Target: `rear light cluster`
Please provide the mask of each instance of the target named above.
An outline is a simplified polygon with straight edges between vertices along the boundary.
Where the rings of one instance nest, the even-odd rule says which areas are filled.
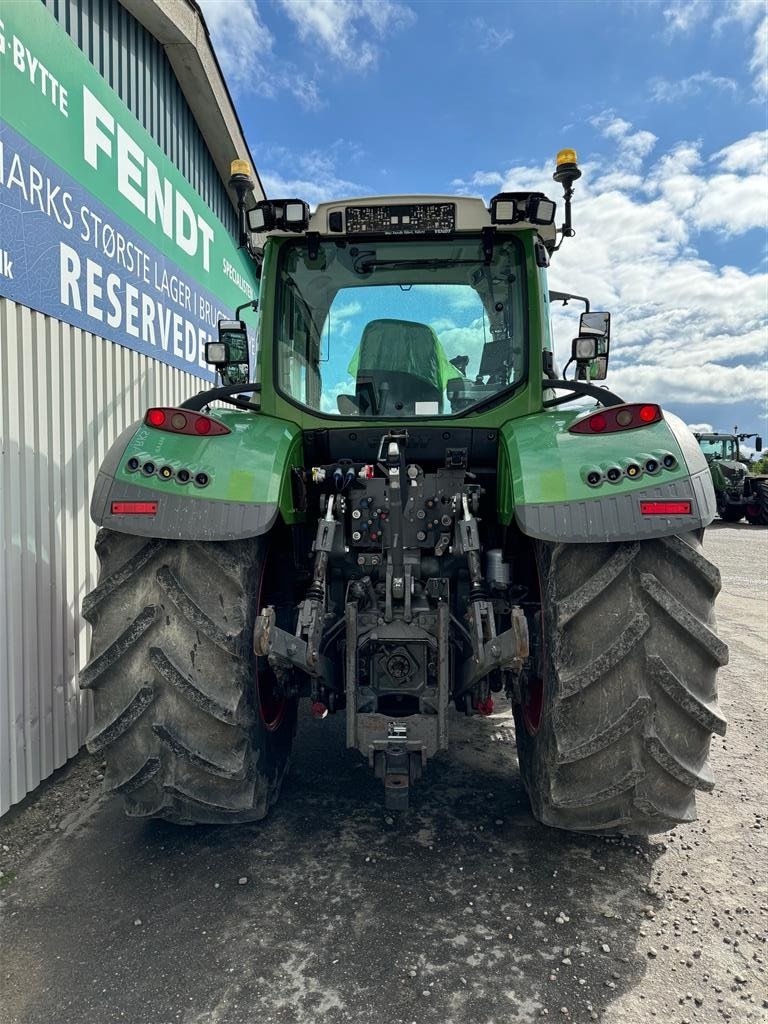
[[[663,451],[650,454],[640,454],[634,458],[624,460],[621,464],[584,467],[582,471],[582,477],[589,486],[598,487],[606,481],[613,483],[617,483],[625,479],[635,480],[645,475],[657,475],[663,468],[670,471],[678,468],[678,460],[672,453]]]
[[[217,436],[231,433],[230,429],[219,421],[211,417],[187,410],[172,408],[155,407],[149,409],[145,415],[144,422],[147,426],[174,433],[201,436]]]
[[[579,434],[604,434],[634,429],[660,422],[663,417],[661,407],[655,404],[641,404],[637,403],[608,407],[576,421],[569,428],[569,432]]]
[[[184,485],[193,481],[196,486],[205,487],[211,482],[208,474],[202,471],[195,473],[185,467],[175,470],[170,466],[164,465],[159,467],[151,459],[142,463],[137,457],[131,457],[126,464],[126,470],[133,473],[141,471],[142,475],[149,477],[156,476],[165,481],[173,480],[178,484]]]

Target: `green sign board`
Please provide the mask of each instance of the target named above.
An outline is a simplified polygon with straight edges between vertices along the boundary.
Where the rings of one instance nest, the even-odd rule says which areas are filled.
[[[205,378],[213,377],[203,358],[205,342],[215,340],[217,320],[231,318],[236,306],[256,297],[257,285],[253,265],[220,221],[40,2],[0,2],[0,294]]]

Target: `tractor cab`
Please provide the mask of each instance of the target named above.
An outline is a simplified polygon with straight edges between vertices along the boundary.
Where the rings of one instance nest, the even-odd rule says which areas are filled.
[[[696,434],[701,449],[708,463],[716,461],[740,462],[739,446],[739,439],[733,435],[711,434]]]

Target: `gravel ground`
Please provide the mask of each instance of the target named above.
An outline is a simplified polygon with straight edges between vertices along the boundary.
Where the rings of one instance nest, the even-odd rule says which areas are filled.
[[[722,707],[730,722],[727,737],[713,739],[716,791],[699,797],[699,822],[647,841],[608,840],[547,830],[531,819],[515,761],[512,721],[506,712],[481,721],[456,719],[452,751],[431,763],[407,814],[396,818],[382,810],[380,788],[363,763],[344,751],[342,721],[301,721],[295,766],[279,806],[263,826],[188,829],[125,819],[116,801],[98,795],[100,763],[84,755],[0,824],[0,1024],[253,1024],[506,1024],[542,1021],[689,1024],[768,1021],[768,885],[767,733],[768,529],[716,523],[707,534],[706,550],[722,569],[723,588],[718,607],[721,634],[731,647],[731,663],[720,675]]]

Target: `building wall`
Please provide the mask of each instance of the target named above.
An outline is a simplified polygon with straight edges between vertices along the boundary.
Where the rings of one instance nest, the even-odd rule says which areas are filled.
[[[151,404],[177,404],[199,388],[199,381],[182,371],[0,297],[0,336],[2,340],[2,372],[0,376],[0,434],[2,441],[0,508],[0,585],[5,598],[0,613],[0,814],[79,750],[89,727],[89,702],[78,688],[78,673],[87,658],[88,629],[79,612],[83,596],[95,585],[98,567],[93,548],[97,530],[87,511],[98,465],[114,439]]]
[[[31,6],[0,0],[0,31],[6,39],[0,53],[0,248],[14,258],[14,278],[2,275],[3,255],[0,251],[0,643],[0,815],[81,749],[90,725],[90,696],[78,689],[78,675],[87,658],[88,628],[80,614],[82,598],[95,585],[98,567],[94,551],[96,529],[87,511],[98,466],[114,439],[151,404],[175,405],[200,389],[211,376],[196,357],[174,351],[172,340],[131,335],[125,286],[131,275],[106,252],[80,239],[77,212],[85,203],[151,254],[152,271],[140,285],[166,316],[177,312],[198,331],[215,331],[215,316],[231,316],[236,305],[255,293],[256,281],[234,242],[235,216],[228,194],[161,46],[116,0],[47,0]],[[113,158],[117,152],[117,125],[124,126],[159,169],[215,229],[210,272],[159,232],[156,224],[147,224],[118,192],[116,166],[101,150],[98,174],[82,162],[83,83],[87,83],[114,115]],[[14,32],[31,46],[40,45],[44,64],[70,88],[66,121],[12,63]],[[61,255],[66,247],[82,262],[80,305],[65,305]],[[59,218],[33,198],[30,173],[34,166],[46,182],[59,186]],[[186,310],[156,289],[157,280],[166,272],[189,286],[193,299]],[[121,277],[122,322],[108,326],[107,276],[111,270]],[[70,189],[73,226],[61,226],[61,194]],[[97,291],[86,288],[86,264],[98,263]],[[101,323],[92,316],[92,302],[102,306]],[[191,307],[206,300],[207,319]],[[90,62],[91,69],[71,46],[65,32]],[[221,273],[224,260],[231,261],[232,274]],[[95,71],[112,92],[103,92]]]

